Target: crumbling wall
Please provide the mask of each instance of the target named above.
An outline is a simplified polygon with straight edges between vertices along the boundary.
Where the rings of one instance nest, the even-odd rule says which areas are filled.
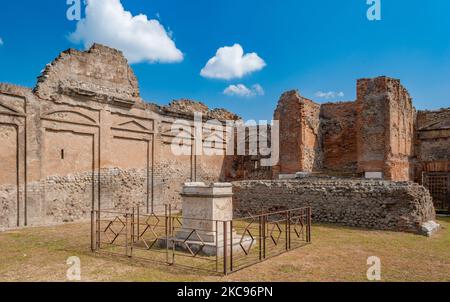
[[[251,155],[243,156],[239,156],[230,156],[225,159],[224,168],[224,180],[230,182],[228,181],[249,180],[267,180],[272,179],[272,167],[262,166],[261,163],[262,156],[249,156]]]
[[[379,78],[375,79],[362,79],[357,81],[357,99],[356,103],[357,109],[357,145],[358,167],[358,172],[383,172],[385,160],[386,138],[386,130],[388,98],[386,82],[384,78]]]
[[[412,104],[412,100],[407,90],[401,85],[399,80],[395,80],[389,79],[389,111],[388,144],[386,159],[386,165],[385,169],[386,179],[401,180],[413,180],[414,176],[414,165],[413,161],[414,151],[414,129],[415,109]]]
[[[324,155],[323,166],[326,171],[330,171],[344,173],[357,173],[357,144],[356,121],[356,106],[355,102],[341,102],[339,103],[329,103],[321,105],[321,110],[323,146],[323,151]]]
[[[303,144],[301,145],[302,163],[303,167],[301,171],[311,172],[315,170],[320,170],[323,166],[323,160],[322,137],[320,116],[321,106],[308,99],[304,99],[303,104],[301,120],[302,122],[302,136]]]
[[[425,222],[435,219],[435,212],[430,194],[423,186],[410,182],[372,181],[364,180],[328,179],[308,178],[303,180],[283,181],[242,181],[233,183],[233,202],[236,215],[246,217],[250,214],[259,214],[263,212],[289,209],[309,206],[312,207],[313,222],[330,223],[335,223],[349,226],[383,230],[403,231],[416,233],[421,232],[421,225]]]
[[[433,111],[418,111],[417,116],[417,123],[416,146],[416,150],[418,162],[416,170],[416,179],[420,181],[421,172],[445,172],[450,171],[450,108]]]
[[[18,217],[17,212],[17,185],[0,185],[0,231],[4,228],[9,228],[17,226]]]
[[[265,148],[272,148],[272,127],[269,125],[259,125],[246,128],[245,142],[238,142],[237,130],[234,134],[234,155],[225,158],[222,174],[224,180],[228,182],[241,180],[264,179],[272,179],[272,166],[267,166],[267,162],[270,162],[271,155],[276,152],[272,149],[269,155],[267,155]],[[241,143],[245,144],[245,154],[238,154],[237,143]],[[250,145],[252,144],[258,147],[258,152],[250,154]]]
[[[322,160],[323,156],[322,149],[320,125],[320,105],[299,95],[298,91],[290,91],[283,94],[280,99],[274,115],[274,120],[280,121],[280,137],[279,141],[280,147],[280,163],[274,172],[275,177],[279,174],[290,174],[302,171],[309,172],[322,167]]]
[[[382,77],[371,79],[362,79],[357,82],[357,124],[358,172],[382,172],[385,179],[398,180],[409,180],[413,178],[413,172],[411,158],[414,154],[413,145],[414,109],[409,95],[406,89],[401,85],[399,80]]]
[[[24,222],[23,218],[25,209],[25,205],[27,198],[27,193],[25,189],[26,179],[25,175],[26,171],[25,167],[26,161],[25,154],[27,150],[25,143],[28,137],[32,137],[33,133],[25,131],[27,123],[31,123],[31,119],[27,115],[26,103],[27,99],[32,97],[31,90],[23,87],[7,84],[0,84],[0,229],[7,227],[15,227]],[[27,147],[33,151],[32,145]]]
[[[170,148],[174,135],[170,127],[177,118],[193,126],[195,110],[204,113],[203,123],[208,119],[238,119],[236,115],[223,109],[211,110],[203,104],[188,100],[175,101],[166,107],[143,102],[140,98],[137,80],[121,51],[95,44],[87,51],[68,50],[64,52],[43,71],[34,90],[0,83],[0,158],[3,165],[0,171],[0,229],[24,226],[52,224],[89,219],[91,209],[117,209],[140,205],[143,211],[164,212],[164,204],[172,203],[175,210],[181,201],[179,194],[182,183],[189,181],[218,181],[222,179],[224,155],[201,156],[196,154],[192,147],[186,155],[175,155]]]
[[[88,51],[79,51],[74,49],[70,49],[61,53],[54,61],[47,65],[40,77],[34,90],[37,96],[42,99],[60,99],[61,95],[64,94],[80,96],[101,101],[125,101],[131,104],[136,101],[140,100],[139,93],[138,83],[133,71],[129,65],[126,59],[120,51],[98,44],[94,44]]]

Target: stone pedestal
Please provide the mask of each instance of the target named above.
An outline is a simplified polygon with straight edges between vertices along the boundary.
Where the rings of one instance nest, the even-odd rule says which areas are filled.
[[[183,211],[182,228],[177,232],[173,241],[177,248],[186,250],[188,245],[190,250],[195,253],[199,251],[202,254],[212,256],[216,255],[223,256],[224,240],[224,224],[226,224],[227,230],[227,246],[228,252],[233,247],[233,251],[241,249],[240,247],[242,236],[238,235],[234,230],[230,232],[230,222],[233,218],[232,194],[232,184],[228,183],[215,183],[211,185],[207,185],[204,183],[186,183],[181,194],[183,198],[183,202],[182,207]],[[244,238],[241,244],[245,247],[250,245],[249,238]],[[233,238],[233,244],[230,241],[231,233]]]

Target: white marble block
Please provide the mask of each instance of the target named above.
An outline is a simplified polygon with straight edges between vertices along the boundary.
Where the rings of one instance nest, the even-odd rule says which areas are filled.
[[[186,238],[195,229],[203,242],[216,243],[216,235],[223,240],[223,221],[227,222],[233,220],[232,191],[232,184],[228,183],[215,183],[211,185],[207,185],[204,183],[186,183],[183,188],[182,194],[183,202],[182,206],[183,212],[183,227],[177,235],[177,238]],[[195,239],[195,233],[189,239]],[[216,223],[218,228],[216,234]]]
[[[253,238],[243,235],[238,235],[234,230],[230,230],[230,223],[233,219],[232,190],[232,184],[228,183],[214,183],[210,185],[203,183],[186,183],[181,194],[183,199],[183,203],[182,207],[183,211],[182,226],[172,241],[178,249],[186,250],[188,249],[192,252],[212,256],[216,255],[220,256],[224,256],[224,247],[226,244],[228,253],[232,250],[237,253],[241,252],[245,249],[249,249],[254,242]],[[224,235],[224,224],[227,228],[226,237]]]

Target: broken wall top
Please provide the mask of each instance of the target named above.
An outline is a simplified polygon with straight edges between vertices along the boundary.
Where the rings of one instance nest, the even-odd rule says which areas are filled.
[[[408,91],[401,83],[399,79],[392,78],[384,76],[373,78],[365,78],[357,80],[357,101],[361,101],[365,100],[369,101],[373,101],[380,100],[378,101],[387,100],[406,101],[405,106],[413,107],[412,104],[412,99]]]
[[[219,108],[214,109],[210,109],[208,106],[201,102],[187,99],[173,100],[168,106],[160,106],[160,113],[168,115],[192,118],[195,113],[201,113],[204,119],[214,119],[218,120],[223,121],[229,120],[234,121],[241,119],[239,116],[225,109]]]
[[[418,111],[417,118],[417,126],[418,130],[437,130],[450,129],[450,108],[444,108],[439,110],[433,111]]]
[[[134,73],[123,54],[119,51],[99,44],[94,44],[88,51],[80,51],[72,49],[62,52],[52,63],[48,64],[38,79],[34,92],[39,98],[49,100],[57,100],[63,95],[86,97],[100,101],[115,101],[130,105],[140,101],[140,95],[137,80]]]

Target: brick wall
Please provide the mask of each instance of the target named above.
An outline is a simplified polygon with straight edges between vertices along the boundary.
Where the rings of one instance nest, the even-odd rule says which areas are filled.
[[[396,180],[413,180],[413,169],[412,158],[414,154],[413,143],[413,135],[415,110],[407,90],[401,85],[399,80],[383,77],[372,79],[362,79],[357,82],[357,124],[358,172],[382,172],[385,179]]]
[[[283,94],[280,99],[274,115],[274,119],[280,121],[280,162],[276,170],[275,177],[279,174],[288,174],[295,173],[299,171],[312,171],[321,168],[323,155],[322,149],[320,125],[320,105],[299,95],[298,91],[290,91]]]
[[[443,109],[435,111],[418,111],[417,115],[416,150],[418,162],[416,166],[416,179],[420,181],[421,172],[445,172],[450,171],[450,109]]]
[[[354,102],[343,102],[341,103],[333,103],[323,104],[321,107],[322,130],[324,157],[324,161],[323,165],[325,170],[339,172],[343,172],[356,173],[357,169],[357,156],[356,111],[356,107]]]

